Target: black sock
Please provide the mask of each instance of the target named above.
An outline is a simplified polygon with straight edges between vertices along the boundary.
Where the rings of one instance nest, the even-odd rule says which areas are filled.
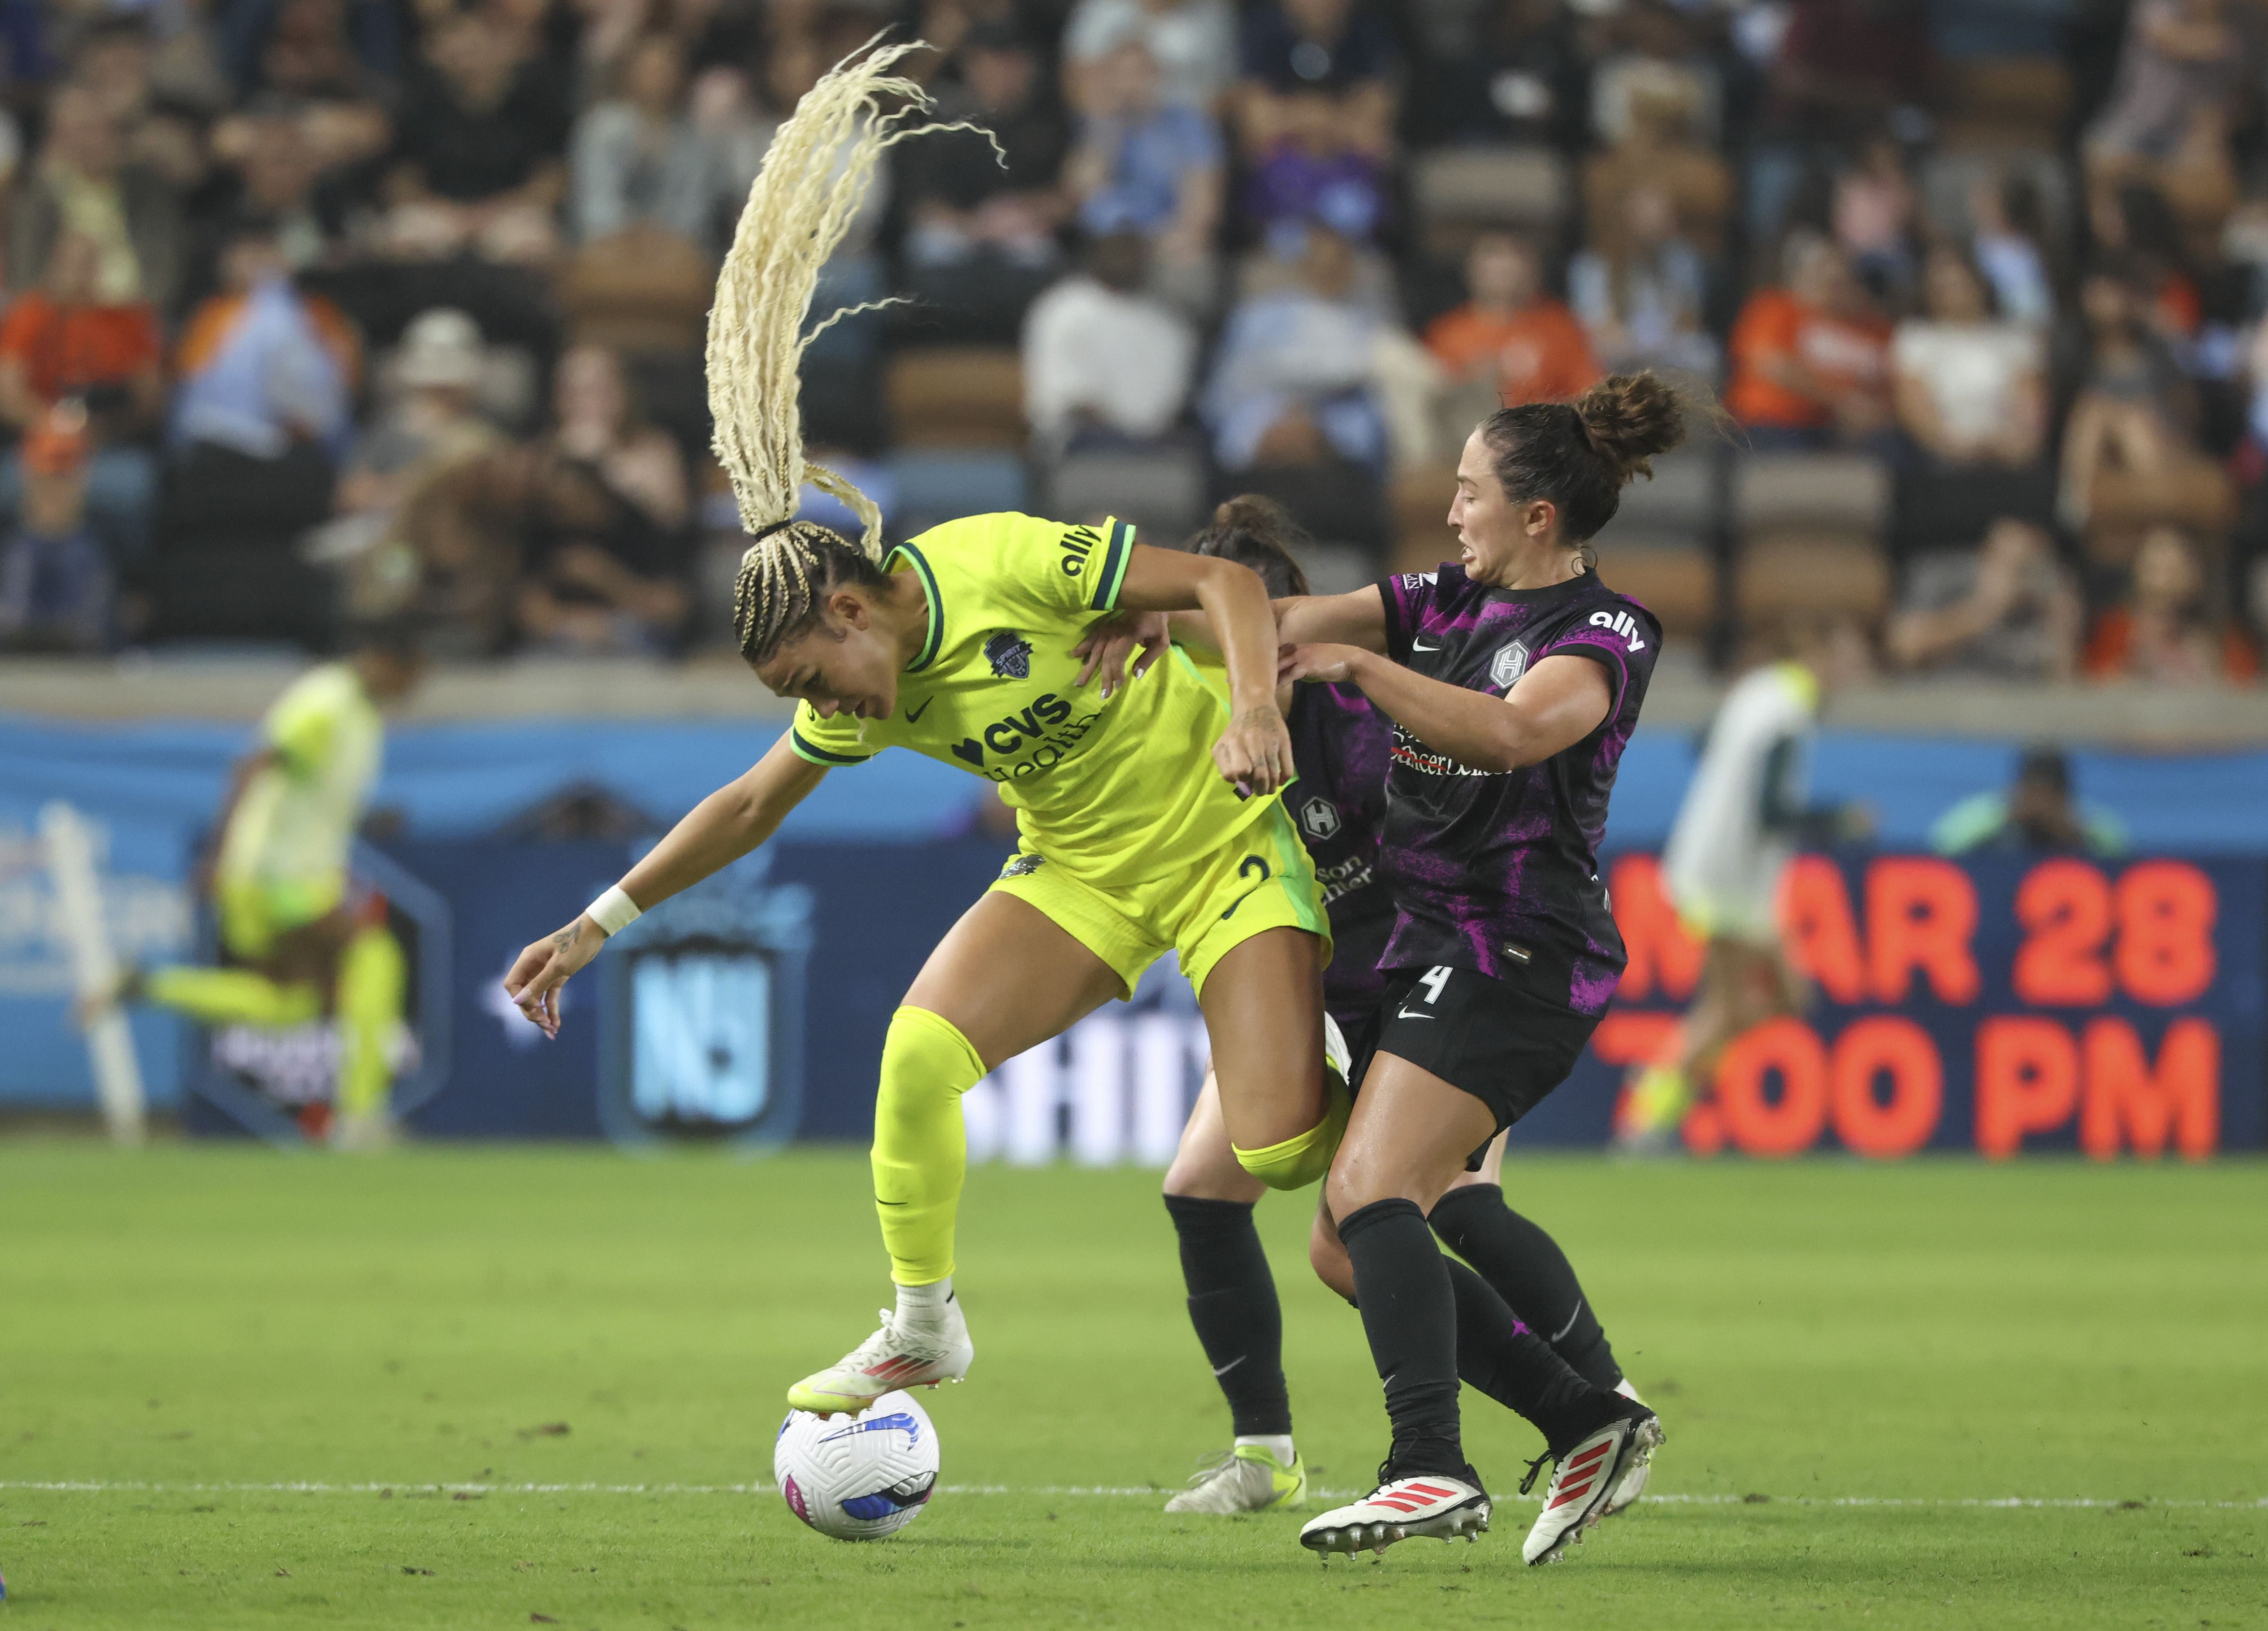
[[[1338,1222],[1339,1235],[1353,1267],[1359,1311],[1385,1392],[1394,1443],[1383,1476],[1387,1480],[1426,1473],[1468,1476],[1461,1444],[1458,1397],[1456,1301],[1444,1259],[1415,1202],[1398,1198],[1373,1202]]]
[[[1471,1265],[1526,1324],[1592,1386],[1610,1391],[1624,1378],[1609,1341],[1563,1250],[1542,1227],[1507,1208],[1498,1185],[1475,1185],[1449,1191],[1434,1207],[1430,1220],[1443,1242]]]
[[[1620,1406],[1621,1399],[1593,1387],[1516,1317],[1495,1290],[1463,1263],[1446,1259],[1454,1301],[1458,1374],[1462,1381],[1535,1424],[1556,1454],[1571,1447],[1607,1419],[1606,1400]]]
[[[1290,1435],[1292,1421],[1281,1359],[1282,1320],[1272,1275],[1254,1222],[1254,1204],[1171,1195],[1163,1197],[1177,1233],[1191,1322],[1231,1408],[1236,1435]]]

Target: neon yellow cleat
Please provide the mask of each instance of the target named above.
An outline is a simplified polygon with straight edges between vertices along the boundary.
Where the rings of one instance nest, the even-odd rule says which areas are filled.
[[[1191,1487],[1168,1502],[1164,1510],[1172,1513],[1201,1513],[1220,1515],[1304,1507],[1307,1477],[1302,1458],[1295,1452],[1288,1468],[1263,1444],[1241,1444],[1202,1466],[1190,1480]]]
[[[1680,1129],[1695,1097],[1686,1074],[1671,1066],[1655,1065],[1638,1071],[1624,1088],[1615,1113],[1613,1135],[1616,1149],[1624,1154],[1657,1155],[1676,1152]]]

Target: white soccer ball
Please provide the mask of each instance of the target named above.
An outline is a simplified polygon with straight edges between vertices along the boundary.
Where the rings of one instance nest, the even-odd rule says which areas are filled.
[[[775,1481],[792,1513],[818,1532],[844,1540],[887,1537],[910,1523],[932,1495],[939,1466],[939,1445],[931,1421],[909,1393],[894,1391],[857,1414],[824,1417],[801,1411],[790,1411],[775,1441]]]

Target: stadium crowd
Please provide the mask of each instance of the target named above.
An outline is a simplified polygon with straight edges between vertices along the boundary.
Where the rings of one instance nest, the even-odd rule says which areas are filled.
[[[1462,434],[1491,405],[1573,394],[1607,371],[1649,366],[1705,385],[1731,422],[1662,464],[1601,540],[1607,577],[1715,661],[1793,621],[1831,628],[1881,672],[2255,683],[2268,599],[2268,2],[2251,0],[1,0],[0,643],[40,651],[253,639],[326,648],[351,618],[409,612],[445,658],[540,650],[681,653],[718,643],[742,540],[708,448],[700,347],[714,269],[775,124],[827,67],[885,28],[917,31],[941,120],[983,126],[905,142],[821,283],[821,306],[862,306],[814,342],[803,402],[812,448],[880,500],[895,535],[980,510],[1125,517],[1177,537],[1229,491],[1270,493],[1326,541],[1310,568],[1326,588],[1451,552],[1442,516]]]

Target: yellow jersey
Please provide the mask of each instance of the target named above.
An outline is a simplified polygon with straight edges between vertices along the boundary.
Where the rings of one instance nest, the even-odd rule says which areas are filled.
[[[335,663],[319,666],[295,681],[270,708],[261,724],[261,745],[273,753],[275,761],[254,773],[238,801],[223,839],[217,871],[222,879],[272,887],[295,888],[333,900],[343,885],[352,843],[380,765],[384,738],[383,719],[350,664]]]
[[[888,746],[902,746],[995,782],[1017,812],[1022,850],[1101,890],[1144,882],[1190,866],[1262,816],[1276,796],[1241,797],[1219,775],[1210,752],[1230,720],[1226,683],[1217,669],[1208,677],[1176,649],[1103,702],[1094,684],[1079,689],[1073,648],[1094,622],[1115,610],[1135,537],[1130,523],[1075,526],[1009,512],[948,522],[897,547],[885,567],[913,570],[929,604],[927,639],[901,681],[896,709],[889,720],[821,719],[807,702],[799,705],[790,732],[794,753],[828,768],[858,764]]]

